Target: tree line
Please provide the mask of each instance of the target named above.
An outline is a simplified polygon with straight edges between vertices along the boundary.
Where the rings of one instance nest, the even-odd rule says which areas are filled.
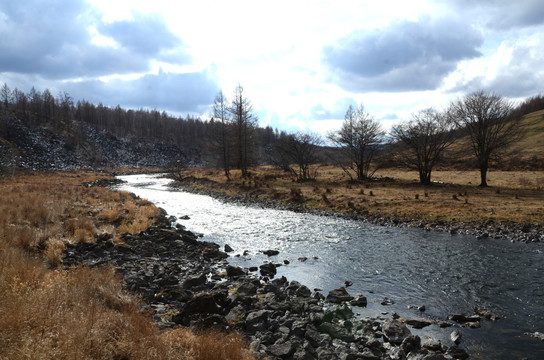
[[[443,159],[445,153],[456,140],[463,136],[468,140],[474,158],[480,170],[480,186],[487,186],[487,173],[491,161],[497,158],[512,144],[524,136],[519,122],[524,114],[544,109],[544,97],[539,95],[528,99],[516,107],[512,102],[494,93],[479,91],[471,93],[450,103],[448,108],[441,111],[431,108],[412,114],[412,118],[395,125],[387,135],[380,123],[367,112],[361,103],[358,107],[348,106],[341,128],[327,135],[330,146],[324,146],[325,140],[317,134],[306,132],[288,133],[267,127],[261,128],[251,102],[241,85],[236,86],[230,99],[221,91],[215,97],[209,120],[205,121],[188,115],[184,118],[171,116],[164,111],[139,109],[135,110],[93,104],[85,100],[75,102],[67,92],[60,92],[55,98],[47,88],[41,93],[32,88],[27,95],[15,88],[12,92],[6,83],[0,90],[0,100],[4,108],[17,112],[20,118],[32,124],[44,124],[60,131],[70,131],[74,122],[85,122],[100,131],[105,131],[117,137],[132,137],[173,144],[183,150],[192,149],[201,154],[206,154],[208,163],[222,169],[226,178],[230,180],[232,168],[239,169],[243,177],[250,176],[249,168],[261,164],[274,164],[292,173],[300,181],[312,180],[316,174],[311,169],[311,165],[321,162],[329,162],[338,166],[354,181],[370,179],[383,162],[384,157],[394,159],[395,163],[417,170],[421,184],[430,184],[432,171]],[[184,164],[191,159],[172,159]]]
[[[80,137],[85,135],[78,133],[81,129],[77,124],[87,124],[99,131],[105,132],[119,138],[132,138],[144,141],[158,142],[174,145],[187,155],[185,159],[172,159],[173,161],[194,162],[187,157],[204,157],[203,161],[215,163],[216,150],[210,140],[214,138],[218,127],[217,116],[212,114],[212,120],[204,120],[189,114],[184,117],[177,117],[156,109],[125,109],[120,106],[111,107],[100,103],[96,105],[84,99],[75,101],[71,95],[66,92],[59,92],[55,97],[48,88],[40,92],[33,87],[27,94],[16,88],[12,91],[5,82],[0,89],[0,107],[16,113],[17,117],[31,127],[47,127],[60,135],[64,135],[76,142],[81,141]],[[238,109],[240,124],[243,130],[239,135],[246,136],[237,143],[237,149],[242,150],[235,164],[243,166],[246,174],[249,167],[261,163],[266,158],[264,148],[269,148],[285,134],[269,127],[258,127],[256,117],[240,86],[241,105]]]
[[[430,108],[414,113],[410,119],[393,126],[389,133],[388,152],[397,162],[418,171],[420,184],[430,185],[432,171],[443,159],[445,152],[455,141],[464,136],[480,171],[480,186],[487,186],[487,173],[492,160],[500,158],[508,147],[521,139],[524,135],[523,127],[519,124],[524,114],[544,109],[544,97],[538,96],[528,99],[517,107],[510,101],[496,94],[480,90],[469,94],[450,103],[447,109],[440,111]],[[374,155],[385,142],[384,133],[379,124],[364,109],[362,105],[357,109],[348,108],[343,125],[340,130],[328,136],[346,154],[340,163],[343,168],[354,171],[358,180],[363,180],[369,177],[370,164],[376,166],[373,162]]]

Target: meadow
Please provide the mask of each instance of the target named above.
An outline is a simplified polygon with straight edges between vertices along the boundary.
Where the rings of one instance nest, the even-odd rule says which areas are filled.
[[[189,186],[196,188],[203,188],[227,195],[253,197],[285,203],[293,202],[302,204],[311,209],[324,209],[355,214],[427,221],[443,220],[476,223],[484,223],[488,221],[540,224],[544,224],[544,171],[490,171],[488,176],[490,187],[485,188],[479,187],[479,172],[474,170],[452,170],[434,171],[432,176],[433,184],[429,186],[419,185],[417,172],[400,169],[383,169],[376,172],[376,180],[353,183],[341,169],[328,165],[319,165],[314,168],[317,174],[315,181],[297,182],[292,174],[267,166],[256,168],[250,178],[243,178],[235,171],[230,182],[226,180],[221,171],[212,169],[191,169],[186,172],[186,176],[194,181]]]

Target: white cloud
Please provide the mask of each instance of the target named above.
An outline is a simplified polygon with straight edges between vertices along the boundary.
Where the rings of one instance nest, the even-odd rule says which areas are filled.
[[[167,1],[55,0],[48,2],[30,0],[24,3],[3,1],[0,7],[0,81],[9,81],[10,87],[64,90],[73,91],[73,96],[131,106],[150,106],[177,113],[198,112],[206,118],[216,90],[221,88],[228,97],[238,83],[243,85],[263,124],[290,130],[305,129],[322,132],[341,122],[348,105],[344,99],[364,104],[368,111],[386,126],[410,117],[411,113],[430,106],[442,108],[454,97],[476,88],[488,89],[510,96],[530,96],[541,92],[544,64],[541,51],[543,43],[542,7],[537,0],[524,0],[520,3],[486,0],[475,3],[467,0],[364,1],[352,0],[307,2],[282,0],[271,2],[240,0]]]

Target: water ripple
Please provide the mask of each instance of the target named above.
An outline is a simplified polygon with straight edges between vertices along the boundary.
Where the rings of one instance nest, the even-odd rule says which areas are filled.
[[[278,268],[278,275],[298,280],[312,288],[320,288],[325,292],[343,285],[346,280],[352,281],[351,293],[364,293],[369,299],[368,307],[359,311],[362,315],[379,315],[383,311],[396,311],[403,316],[421,316],[408,310],[408,305],[425,305],[427,309],[425,315],[442,321],[453,312],[472,314],[474,307],[485,307],[506,318],[494,323],[483,323],[481,329],[463,330],[465,347],[475,350],[472,358],[511,359],[522,353],[529,358],[544,358],[544,344],[524,336],[525,332],[544,331],[544,263],[544,248],[542,244],[521,244],[492,239],[480,241],[470,237],[412,229],[381,227],[362,222],[307,214],[226,204],[206,196],[170,191],[167,187],[169,180],[146,175],[120,177],[129,182],[120,187],[160,205],[170,214],[177,216],[189,215],[190,220],[179,221],[191,230],[205,235],[204,239],[223,245],[228,243],[240,255],[246,249],[251,256],[230,257],[231,264],[242,266],[258,266],[264,261],[282,262],[286,258],[291,264]],[[447,343],[448,333],[436,327],[430,327],[425,334],[442,337]],[[280,249],[280,255],[269,258],[259,252],[268,249]],[[379,304],[386,296],[396,301],[395,305],[385,308]],[[297,261],[300,257],[308,258],[305,262]]]

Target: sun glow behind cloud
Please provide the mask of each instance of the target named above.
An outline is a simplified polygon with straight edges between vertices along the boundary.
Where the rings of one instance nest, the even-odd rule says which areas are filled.
[[[515,4],[495,2],[471,2],[467,0],[367,1],[277,1],[273,2],[212,0],[198,1],[136,1],[86,0],[58,1],[53,5],[45,5],[37,0],[29,0],[31,4],[10,3],[0,6],[0,33],[3,52],[0,56],[0,78],[11,86],[49,88],[54,91],[68,90],[74,97],[128,107],[153,107],[182,115],[190,113],[207,118],[215,94],[220,88],[229,97],[237,84],[243,85],[263,124],[293,131],[303,129],[325,133],[340,125],[349,104],[363,103],[368,111],[386,127],[410,117],[411,113],[431,106],[439,108],[447,106],[451,100],[469,91],[487,89],[515,98],[539,94],[544,79],[542,55],[544,20],[538,20],[541,7],[534,0],[521,0]],[[27,32],[17,32],[18,23],[24,25]],[[50,34],[50,38],[43,38],[38,34]]]

